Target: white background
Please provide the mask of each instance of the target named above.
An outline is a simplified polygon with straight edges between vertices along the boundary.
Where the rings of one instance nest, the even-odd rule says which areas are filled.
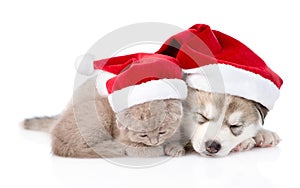
[[[15,0],[6,1],[0,0],[0,85],[1,89],[0,108],[1,122],[0,141],[0,187],[90,187],[180,187],[299,187],[299,142],[300,126],[298,121],[299,111],[299,52],[299,7],[297,1],[253,1],[210,1],[145,1],[69,1],[53,0],[45,2],[36,0],[19,1]],[[194,155],[173,159],[159,166],[143,169],[130,169],[117,166],[100,159],[93,160],[83,159],[66,159],[52,156],[50,152],[50,137],[46,134],[20,130],[18,124],[23,118],[35,116],[50,115],[60,112],[71,97],[75,73],[74,64],[76,57],[86,52],[95,42],[106,34],[125,25],[148,21],[163,22],[179,26],[186,29],[196,23],[207,23],[214,29],[219,30],[236,38],[246,44],[266,61],[271,68],[283,78],[284,84],[281,89],[281,95],[274,108],[267,117],[265,127],[277,132],[283,140],[277,148],[257,149],[216,159],[204,158]]]

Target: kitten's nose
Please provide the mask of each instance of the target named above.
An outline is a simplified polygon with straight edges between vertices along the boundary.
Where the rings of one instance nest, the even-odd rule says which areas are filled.
[[[153,146],[154,145],[158,144],[159,140],[156,138],[150,138],[150,142]]]
[[[211,140],[205,142],[206,151],[213,154],[218,152],[221,148],[221,144],[219,142]]]

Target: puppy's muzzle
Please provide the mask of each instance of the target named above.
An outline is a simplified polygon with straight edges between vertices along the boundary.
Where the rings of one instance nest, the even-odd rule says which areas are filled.
[[[218,152],[221,148],[221,144],[219,142],[211,140],[207,141],[206,140],[205,145],[206,151],[212,154],[214,154]]]

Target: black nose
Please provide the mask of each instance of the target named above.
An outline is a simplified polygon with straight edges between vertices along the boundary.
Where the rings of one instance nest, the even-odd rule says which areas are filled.
[[[221,146],[218,142],[210,140],[205,142],[206,151],[213,154],[218,152],[221,148]]]

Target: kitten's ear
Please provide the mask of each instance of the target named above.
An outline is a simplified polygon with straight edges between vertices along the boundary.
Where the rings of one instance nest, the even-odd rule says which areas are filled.
[[[159,112],[160,110],[165,109],[167,105],[165,100],[156,100],[154,101],[148,102],[149,106],[148,110],[152,111],[151,112],[151,113],[155,112]]]
[[[118,121],[116,120],[117,127],[121,130],[125,130],[127,127],[122,124]]]
[[[182,102],[179,100],[174,99],[176,100],[166,100],[165,103],[167,107],[168,111],[170,111],[170,109],[175,110],[173,109],[177,109],[180,114],[182,111]]]
[[[167,107],[167,108],[165,112],[166,114],[170,114],[166,116],[167,118],[166,120],[170,122],[174,122],[181,118],[183,114],[183,109],[182,104],[180,100],[167,100],[166,102],[165,100]]]
[[[262,105],[258,103],[255,103],[255,106],[260,115],[262,122],[262,126],[264,124],[264,120],[269,110],[265,107]]]

